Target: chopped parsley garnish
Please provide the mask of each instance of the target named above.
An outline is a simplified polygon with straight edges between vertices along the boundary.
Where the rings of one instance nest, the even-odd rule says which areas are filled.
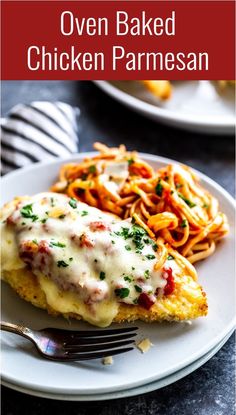
[[[144,274],[145,276],[145,278],[149,278],[150,274],[150,271],[149,270],[145,270]]]
[[[125,228],[123,226],[121,231],[118,231],[114,233],[118,236],[119,236],[123,237],[125,240],[131,237],[132,236],[130,232],[129,228]]]
[[[150,244],[151,242],[154,251],[157,249],[157,245],[151,239],[147,237],[147,233],[143,228],[138,225],[133,225],[131,229],[124,227],[119,231],[115,232],[115,235],[121,237],[126,240],[128,239],[132,239],[133,244],[135,245],[135,249],[136,253],[141,253],[142,249],[144,248],[144,244]],[[126,245],[125,249],[130,250],[131,248],[127,245]]]
[[[52,246],[63,248],[67,246],[63,243],[51,241],[49,246],[52,247],[54,247]]]
[[[125,248],[127,251],[131,251],[131,247],[128,245],[126,245]]]
[[[133,300],[133,304],[136,304],[134,305],[138,304],[138,299],[137,298]]]
[[[152,247],[155,252],[157,251],[158,247],[159,246],[155,243],[152,243]]]
[[[135,267],[132,266],[132,270],[135,270]]]
[[[127,160],[129,166],[133,164],[134,163],[134,159],[132,158],[131,158]]]
[[[56,206],[55,205],[54,198],[52,197],[50,198],[51,206],[52,207]]]
[[[115,289],[115,292],[116,296],[120,297],[121,299],[125,298],[129,296],[130,290],[127,288],[119,288]]]
[[[38,216],[34,214],[33,213],[32,204],[31,204],[24,206],[20,211],[21,215],[25,218],[33,219],[32,220],[34,223],[37,219],[38,221]]]
[[[158,248],[158,245],[153,240],[149,238],[146,238],[142,240],[146,243],[145,244],[149,245],[150,244],[152,245],[152,249],[156,252]]]
[[[134,285],[135,290],[140,293],[142,292],[142,288],[140,286],[136,285]]]
[[[196,205],[196,204],[185,197],[180,193],[178,193],[178,196],[191,208],[195,207]]]
[[[73,257],[71,257],[70,256],[69,261],[73,261]]]
[[[182,188],[184,186],[181,184],[177,183],[176,185],[176,189]]]
[[[181,228],[183,228],[187,227],[187,220],[185,219],[184,218],[180,225]]]
[[[63,260],[59,260],[58,262],[57,260],[57,265],[59,268],[62,267],[67,267],[70,265],[68,264]]]
[[[33,243],[37,245],[38,245],[38,243],[36,239],[35,239],[31,241],[33,242]]]
[[[32,203],[30,204],[32,205],[27,205],[22,208],[20,212],[24,218],[26,218],[31,217],[31,216],[33,212]]]
[[[160,180],[159,180],[156,186],[155,190],[156,194],[160,197],[162,196],[163,187]]]
[[[105,273],[106,272],[101,271],[99,276],[100,280],[104,280],[106,276]]]
[[[132,237],[132,232],[130,232],[129,228],[124,228],[123,226],[121,233],[121,235],[125,240]]]
[[[168,255],[167,258],[167,260],[173,260],[175,258],[171,255]]]
[[[85,216],[88,215],[88,212],[84,210],[84,211],[81,212],[81,216]]]
[[[96,166],[95,165],[91,165],[89,168],[89,172],[92,173],[96,173]]]
[[[75,198],[71,198],[69,202],[69,205],[74,209],[78,208],[77,207],[77,200]]]
[[[44,223],[42,224],[46,223],[46,222],[48,218],[45,218],[41,220],[41,223]]]
[[[204,203],[202,207],[208,209],[209,207],[210,206],[206,203]]]
[[[112,242],[110,243],[115,244],[115,241],[113,240],[110,241]]]
[[[142,228],[140,226],[134,225],[132,228],[133,238],[133,242],[136,248],[136,252],[139,253],[140,253],[143,248],[144,248],[143,237],[146,236],[146,231]]]
[[[22,222],[21,225],[26,225],[26,223],[24,222]]]
[[[157,258],[154,256],[156,255],[149,254],[145,256],[147,257],[146,258],[150,260]]]
[[[65,214],[61,214],[59,217],[59,219],[64,219],[66,215]]]
[[[129,276],[125,276],[124,279],[126,281],[131,282],[132,280]]]

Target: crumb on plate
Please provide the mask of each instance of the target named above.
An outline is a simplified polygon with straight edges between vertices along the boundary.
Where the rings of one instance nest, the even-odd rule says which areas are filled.
[[[146,353],[150,348],[150,347],[154,345],[151,342],[148,338],[146,338],[144,339],[138,343],[137,342],[137,347],[142,353]]]
[[[108,357],[104,357],[102,360],[102,363],[105,365],[112,365],[113,364],[113,360],[112,356],[106,356]]]

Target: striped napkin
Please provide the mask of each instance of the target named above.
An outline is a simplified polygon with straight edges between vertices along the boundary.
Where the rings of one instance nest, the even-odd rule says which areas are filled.
[[[14,107],[9,113],[6,118],[1,119],[1,140],[2,144],[1,159],[1,173],[4,174],[14,169],[25,166],[33,162],[49,160],[58,157],[65,157],[78,151],[77,121],[80,113],[79,109],[62,102],[35,101],[30,104],[20,104]]]

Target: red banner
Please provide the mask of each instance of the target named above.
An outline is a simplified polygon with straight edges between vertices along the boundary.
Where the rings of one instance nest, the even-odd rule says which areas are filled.
[[[2,1],[2,79],[14,80],[21,79],[127,79],[169,79],[173,80],[190,79],[234,79],[235,75],[235,1],[134,1],[130,3],[126,1],[18,1]]]

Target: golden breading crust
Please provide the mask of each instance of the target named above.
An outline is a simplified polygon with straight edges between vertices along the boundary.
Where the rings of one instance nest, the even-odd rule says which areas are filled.
[[[195,318],[206,315],[208,310],[206,296],[199,284],[188,276],[175,278],[175,289],[173,293],[158,300],[149,311],[139,306],[127,305],[123,303],[120,304],[118,313],[113,321],[117,323],[130,322],[137,320],[142,320],[147,322],[160,321],[181,321]],[[23,299],[30,302],[35,306],[47,310],[49,314],[56,316],[60,314],[47,304],[46,297],[39,284],[36,277],[31,271],[25,268],[23,269],[8,271],[4,271],[2,277],[19,295]],[[82,316],[72,313],[67,313],[63,317],[72,317],[80,320]]]

